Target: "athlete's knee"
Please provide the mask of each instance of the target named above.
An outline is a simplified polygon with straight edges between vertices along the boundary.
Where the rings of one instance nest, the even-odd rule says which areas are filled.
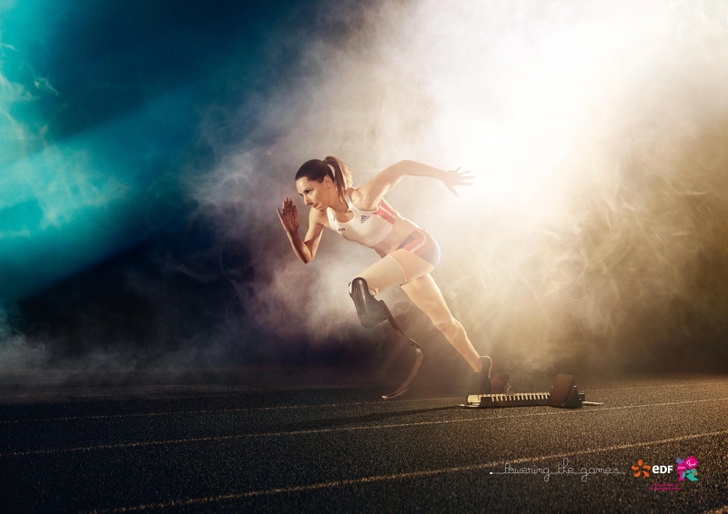
[[[458,326],[457,321],[453,318],[451,314],[443,312],[433,316],[431,320],[434,326],[444,334],[447,336],[453,334],[457,332],[459,327]]]

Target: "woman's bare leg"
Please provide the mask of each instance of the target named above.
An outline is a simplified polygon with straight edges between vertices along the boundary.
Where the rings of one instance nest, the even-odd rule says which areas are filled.
[[[437,285],[428,273],[403,285],[402,288],[415,305],[424,312],[436,327],[440,330],[450,343],[465,359],[470,365],[474,371],[480,373],[483,369],[483,364],[479,354],[474,347],[462,325],[453,317]]]
[[[366,280],[372,294],[399,284],[415,305],[426,314],[431,321],[443,334],[451,344],[465,359],[475,372],[480,372],[483,368],[483,364],[479,354],[475,349],[462,326],[452,315],[437,285],[429,274],[434,268],[432,264],[404,249],[398,249],[366,269],[358,276]]]
[[[406,276],[402,267],[392,255],[388,255],[373,264],[356,276],[366,279],[371,294],[375,295],[382,290],[399,285],[406,282]]]

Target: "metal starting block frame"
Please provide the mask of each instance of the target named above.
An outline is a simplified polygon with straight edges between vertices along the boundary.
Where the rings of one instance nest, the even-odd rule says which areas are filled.
[[[560,374],[556,378],[550,392],[497,394],[469,395],[466,403],[459,406],[466,408],[486,408],[545,405],[562,408],[579,408],[583,405],[601,405],[601,403],[593,402],[585,402],[585,394],[579,392],[575,384],[575,376]]]

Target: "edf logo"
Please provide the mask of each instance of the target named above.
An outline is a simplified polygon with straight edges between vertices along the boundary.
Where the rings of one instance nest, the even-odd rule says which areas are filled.
[[[632,465],[631,468],[635,472],[634,477],[641,477],[639,476],[649,477],[649,472],[650,468],[649,464],[645,464],[642,459],[639,459],[636,465]]]
[[[635,470],[634,477],[650,477],[650,472],[653,474],[670,474],[673,470],[673,465],[655,465],[651,466],[648,464],[644,463],[642,459],[640,459],[637,464],[631,467],[634,472]]]

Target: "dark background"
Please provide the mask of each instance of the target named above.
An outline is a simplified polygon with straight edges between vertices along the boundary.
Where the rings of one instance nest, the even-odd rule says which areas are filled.
[[[390,351],[381,344],[393,338],[382,331],[364,332],[352,318],[352,325],[313,342],[305,330],[298,337],[283,336],[256,321],[249,308],[256,299],[251,283],[273,282],[271,260],[287,267],[292,259],[274,216],[269,220],[270,234],[261,239],[259,226],[245,225],[254,214],[244,206],[230,212],[205,209],[191,184],[201,184],[241,142],[262,148],[279,140],[275,122],[260,128],[272,91],[318,72],[302,55],[312,37],[334,47],[358,31],[366,13],[376,10],[377,2],[212,2],[35,2],[6,3],[2,8],[2,75],[6,94],[3,106],[3,150],[0,156],[4,195],[0,210],[0,277],[2,372],[16,376],[58,369],[97,374],[143,370],[233,366],[331,366],[346,374],[380,366]],[[718,191],[705,206],[693,204],[693,234],[702,234],[689,261],[680,261],[681,290],[656,309],[640,310],[639,294],[628,300],[623,289],[611,340],[593,334],[584,319],[566,319],[558,358],[547,365],[564,372],[725,371],[728,364],[726,338],[727,247],[721,218],[725,203],[719,165],[706,187]],[[621,219],[606,220],[587,199],[579,208],[582,221],[574,231],[543,242],[542,247],[572,245],[594,262],[601,258],[600,242]],[[646,218],[662,210],[659,181],[651,182],[639,161],[654,148],[633,146],[624,169],[625,199],[636,190]],[[724,148],[725,126],[717,116],[699,127],[685,159],[695,163],[702,154],[724,163],[713,149]],[[650,275],[650,261],[635,257],[641,247],[623,239],[614,245],[622,285]],[[469,307],[477,303],[479,292],[457,278],[458,266],[473,264],[466,256],[441,271],[462,292],[455,310],[479,318]],[[441,337],[421,330],[430,354],[443,359],[445,369],[455,374],[463,366]],[[496,341],[493,351],[509,369],[519,369],[521,355]],[[568,291],[574,301],[599,289],[599,273],[584,291]],[[266,255],[267,267],[259,267],[251,254]],[[253,192],[257,198],[279,194],[259,188]],[[411,312],[413,328],[425,323],[419,314]],[[294,162],[279,175],[292,176],[298,164]],[[58,207],[50,223],[49,204]],[[280,324],[291,323],[282,310]],[[460,254],[452,245],[445,253]],[[230,231],[231,218],[240,226]],[[84,203],[76,199],[97,195]]]
[[[32,97],[32,101],[7,101],[8,116],[22,128],[23,140],[8,129],[5,150],[0,160],[7,173],[21,174],[18,163],[48,152],[48,148],[79,140],[100,173],[115,177],[129,189],[113,208],[88,208],[66,225],[41,229],[42,209],[34,199],[12,202],[0,211],[0,227],[6,232],[28,229],[32,236],[4,243],[0,267],[0,299],[4,300],[3,343],[8,350],[5,371],[12,373],[58,367],[97,372],[130,371],[152,367],[333,363],[350,360],[357,349],[334,343],[309,354],[306,337],[296,340],[294,352],[280,346],[248,317],[240,293],[254,276],[244,225],[235,240],[222,240],[213,219],[199,215],[199,207],[184,180],[202,177],[216,167],[221,149],[245,139],[259,121],[260,110],[269,88],[306,72],[297,65],[301,32],[317,32],[332,40],[345,36],[347,24],[326,22],[320,3],[299,1],[269,2],[53,2],[35,1],[4,7],[2,30],[3,52],[2,75]],[[51,158],[31,163],[50,182],[58,172]],[[234,118],[216,113],[234,112],[244,106],[246,115]],[[366,1],[345,6],[350,12],[366,8]],[[38,87],[39,78],[51,88]],[[276,133],[261,136],[274,141]]]

